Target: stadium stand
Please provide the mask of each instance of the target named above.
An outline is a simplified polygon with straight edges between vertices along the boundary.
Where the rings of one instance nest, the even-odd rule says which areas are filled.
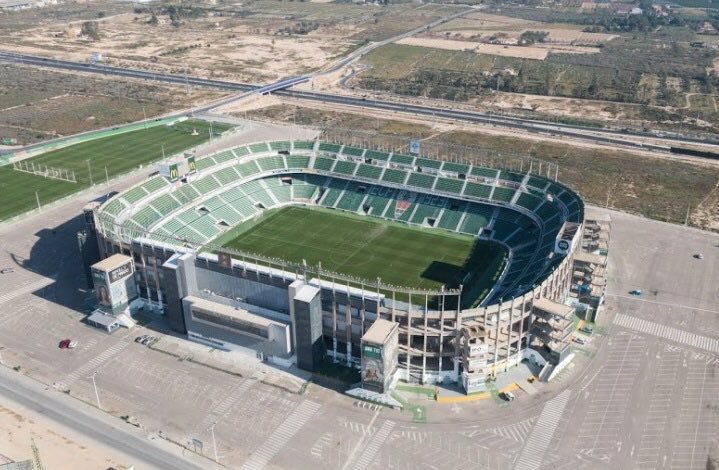
[[[411,173],[407,182],[407,185],[414,186],[427,189],[432,189],[436,178],[435,176],[422,173]]]
[[[387,168],[382,176],[382,181],[388,182],[392,183],[403,184],[407,177],[407,172],[402,170]]]
[[[374,179],[378,180],[382,174],[383,168],[371,165],[365,164],[360,164],[358,169],[356,173],[356,176],[365,178],[370,179]]]
[[[365,151],[365,149],[357,148],[356,147],[344,146],[342,150],[342,154],[347,155],[355,156],[358,157],[362,157]]]
[[[449,192],[457,194],[461,194],[463,189],[464,180],[438,177],[434,189],[440,191]]]
[[[333,171],[339,173],[348,175],[352,175],[357,167],[356,163],[348,161],[342,161],[338,160],[335,165]]]
[[[506,269],[508,280],[498,287],[495,295],[508,295],[534,283],[557,265],[556,259],[550,259],[556,237],[566,221],[582,222],[583,206],[578,195],[563,185],[539,176],[352,147],[313,141],[281,141],[253,144],[222,151],[197,161],[198,175],[192,176],[189,183],[171,183],[163,176],[156,176],[126,191],[102,206],[100,211],[111,220],[117,220],[138,233],[153,232],[156,238],[205,243],[232,227],[266,209],[293,202],[318,204],[327,207],[477,236],[488,237],[504,244],[512,250],[511,263]],[[375,161],[382,166],[391,163],[407,166],[406,170],[336,159],[337,154]],[[459,195],[476,202],[433,195],[434,190]],[[488,184],[456,178],[456,173],[493,183]],[[283,176],[251,177],[261,172],[279,171]],[[353,175],[374,183],[364,183],[352,180]],[[406,189],[388,188],[383,183],[398,185]],[[505,186],[502,182],[521,186],[521,190]],[[298,152],[290,155],[278,155],[278,151]],[[443,176],[427,173],[440,170]],[[315,169],[329,174],[312,174]],[[323,156],[312,153],[318,147]],[[520,212],[520,208],[540,221]]]
[[[399,154],[393,153],[390,158],[390,162],[398,164],[406,165],[407,166],[414,167],[415,157]]]
[[[481,198],[485,199],[489,199],[492,192],[492,187],[487,185],[476,183],[471,182],[467,182],[464,191],[464,195],[467,196]]]

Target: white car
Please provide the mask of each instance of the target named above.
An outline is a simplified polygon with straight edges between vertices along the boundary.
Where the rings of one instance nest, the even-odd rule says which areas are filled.
[[[77,347],[78,343],[77,341],[73,340],[74,341],[70,341],[67,346],[68,349],[73,349]]]
[[[515,395],[511,392],[503,392],[502,394],[505,400],[509,402],[513,401],[515,399]]]

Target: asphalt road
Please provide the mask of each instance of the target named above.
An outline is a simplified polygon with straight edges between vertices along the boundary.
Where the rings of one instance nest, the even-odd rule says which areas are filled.
[[[518,129],[538,133],[578,138],[603,144],[621,146],[670,153],[670,146],[652,145],[625,139],[630,136],[634,137],[661,138],[665,140],[688,143],[719,144],[719,140],[704,139],[670,134],[659,135],[651,133],[595,128],[495,115],[490,113],[463,111],[378,100],[369,100],[362,98],[332,94],[289,90],[285,89],[272,92],[278,95],[308,100],[415,114],[430,117],[438,117]],[[249,93],[265,90],[268,86],[248,84],[178,75],[60,60],[0,51],[0,61],[119,76],[185,85],[214,88],[245,93]],[[240,97],[231,97],[196,110],[198,112],[208,111]]]
[[[19,381],[10,374],[18,374],[3,367],[0,371],[0,394],[3,398],[39,412],[48,418],[102,443],[122,453],[137,459],[135,464],[142,464],[156,468],[198,470],[202,468],[179,457],[163,450],[149,440],[144,440],[126,431],[111,425],[86,413],[82,408],[87,406],[73,399],[70,405],[59,399],[58,392],[51,390],[45,390],[44,386],[27,381]]]

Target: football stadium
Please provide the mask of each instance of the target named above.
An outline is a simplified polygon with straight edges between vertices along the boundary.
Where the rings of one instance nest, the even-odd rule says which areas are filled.
[[[223,350],[251,350],[277,364],[315,371],[328,361],[361,368],[363,379],[379,381],[381,392],[396,379],[422,383],[459,382],[468,393],[484,389],[486,380],[526,359],[551,370],[568,358],[573,308],[563,303],[570,289],[573,256],[581,237],[585,206],[576,192],[556,180],[555,172],[529,162],[522,170],[486,166],[419,155],[352,146],[321,140],[259,142],[227,149],[200,159],[180,157],[161,165],[156,176],[85,210],[89,235],[97,238],[99,253],[87,255],[87,260],[112,258],[131,265],[134,286],[125,290],[118,301],[111,285],[109,307],[102,312],[123,319],[140,307],[164,314],[172,328],[192,340]],[[382,356],[380,370],[365,375],[365,358]],[[108,283],[119,276],[109,270]]]

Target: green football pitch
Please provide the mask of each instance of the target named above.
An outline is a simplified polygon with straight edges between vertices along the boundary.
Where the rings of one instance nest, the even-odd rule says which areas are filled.
[[[14,216],[37,207],[38,198],[41,205],[51,202],[90,186],[91,180],[96,184],[104,182],[107,177],[111,178],[162,158],[163,152],[167,157],[202,143],[209,139],[209,122],[194,120],[189,120],[169,126],[162,125],[102,138],[73,145],[23,160],[23,164],[46,165],[51,167],[74,171],[78,182],[74,183],[39,176],[14,170],[12,165],[0,166],[0,221]],[[212,129],[214,134],[223,132],[231,126],[213,122]],[[192,135],[195,129],[198,135]]]
[[[485,297],[500,275],[507,251],[499,244],[476,240],[472,237],[431,229],[414,228],[400,223],[325,209],[289,207],[269,212],[254,223],[243,226],[223,237],[224,245],[244,252],[282,259],[295,263],[305,261],[314,267],[320,262],[323,269],[364,279],[373,284],[379,276],[384,284],[419,289],[439,289],[443,285],[449,288],[458,287],[464,279],[463,307],[475,305]]]

